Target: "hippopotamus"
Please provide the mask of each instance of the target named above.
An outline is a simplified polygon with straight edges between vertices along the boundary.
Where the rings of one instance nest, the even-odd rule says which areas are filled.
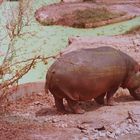
[[[55,105],[58,111],[63,112],[65,111],[65,107],[63,103],[63,99],[66,99],[68,106],[73,112],[80,114],[86,111],[80,107],[78,101],[88,101],[93,99],[100,104],[104,104],[106,98],[106,105],[114,105],[113,96],[119,87],[126,88],[130,91],[130,93],[135,99],[140,100],[140,93],[138,89],[140,89],[140,65],[133,58],[119,50],[115,49],[111,47],[100,47],[98,48],[85,48],[77,50],[62,54],[50,67],[47,72],[46,79],[45,88],[46,92],[50,91],[53,96],[55,101]]]

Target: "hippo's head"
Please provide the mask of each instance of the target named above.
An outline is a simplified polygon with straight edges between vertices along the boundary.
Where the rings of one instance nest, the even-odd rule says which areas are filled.
[[[130,93],[135,99],[140,100],[140,71],[139,71],[136,73],[131,74],[130,78],[129,79],[127,85],[128,90],[129,88]]]

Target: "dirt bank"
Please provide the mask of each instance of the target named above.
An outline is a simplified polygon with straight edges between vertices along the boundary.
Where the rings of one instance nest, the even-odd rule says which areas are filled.
[[[50,94],[48,95],[41,94],[27,97],[14,103],[9,105],[8,109],[9,113],[0,117],[1,121],[0,132],[2,140],[11,140],[9,139],[18,140],[24,140],[25,138],[29,140],[43,140],[45,139],[50,140],[52,139],[57,140],[61,140],[63,137],[63,140],[72,140],[74,139],[79,140],[84,139],[91,140],[103,138],[110,139],[118,138],[130,134],[138,134],[135,136],[139,136],[140,128],[140,114],[139,110],[140,102],[138,101],[134,101],[132,97],[128,95],[123,91],[125,94],[120,96],[115,99],[119,104],[115,106],[101,106],[97,105],[94,101],[87,102],[85,103],[81,103],[81,105],[86,111],[86,113],[81,115],[71,114],[58,114],[54,106],[54,102],[52,97]]]
[[[138,6],[137,2],[124,4],[116,3],[112,3],[108,4],[108,2],[102,2],[98,1],[96,2],[79,2],[73,3],[61,3],[53,4],[46,6],[44,6],[40,8],[36,11],[35,16],[36,20],[43,25],[59,25],[75,27],[80,28],[89,28],[101,26],[105,25],[119,22],[131,19],[135,17],[140,15],[140,10]]]

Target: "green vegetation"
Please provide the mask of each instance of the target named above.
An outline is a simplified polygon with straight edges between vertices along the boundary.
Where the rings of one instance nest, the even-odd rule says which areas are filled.
[[[104,7],[100,8],[89,9],[83,10],[78,10],[73,13],[74,17],[73,15],[73,19],[71,19],[73,22],[73,27],[84,28],[86,23],[94,23],[107,20],[110,19],[116,18],[124,15],[126,13],[115,13],[111,12]],[[67,18],[69,16],[67,15],[63,16]],[[69,21],[68,19],[67,21]]]

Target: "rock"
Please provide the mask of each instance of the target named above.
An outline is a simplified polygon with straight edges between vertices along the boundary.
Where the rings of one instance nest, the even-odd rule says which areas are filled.
[[[115,138],[115,133],[114,132],[107,135],[109,138]]]
[[[106,133],[98,132],[100,133],[98,133],[100,137],[105,137],[106,135]]]
[[[81,130],[81,133],[85,133],[83,134],[87,135],[89,134],[88,130]]]
[[[62,124],[58,127],[64,128],[68,127],[68,125],[63,123],[64,124]]]
[[[121,129],[119,128],[115,131],[115,135],[118,136],[121,134]]]
[[[42,92],[37,93],[38,96],[43,96],[45,94]]]
[[[137,128],[140,132],[140,124],[139,125],[138,123]]]
[[[52,118],[52,123],[56,123],[60,120],[54,118],[53,120]]]
[[[123,132],[125,134],[129,134],[129,131],[125,129]]]
[[[83,2],[85,0],[61,0],[61,2],[67,3],[76,2]]]
[[[97,133],[99,131],[94,129],[93,129],[91,130],[93,133]]]
[[[93,135],[94,140],[97,140],[99,137],[98,133],[97,133]]]
[[[38,101],[37,101],[33,103],[35,104],[33,105],[44,105]]]
[[[84,137],[80,140],[90,140],[86,137]]]
[[[128,127],[125,129],[130,132],[132,130],[130,129],[132,128]]]

